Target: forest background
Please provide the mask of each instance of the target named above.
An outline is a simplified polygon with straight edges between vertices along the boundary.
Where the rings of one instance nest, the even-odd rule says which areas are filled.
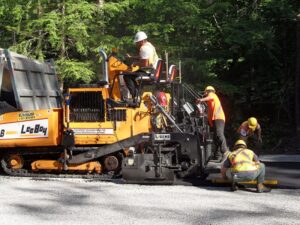
[[[162,58],[167,50],[169,54],[169,61],[176,64],[181,61],[184,81],[193,85],[196,90],[202,91],[206,85],[214,85],[221,100],[227,117],[226,126],[226,135],[230,144],[234,140],[236,127],[250,116],[257,117],[263,129],[263,146],[265,152],[299,151],[299,137],[296,128],[300,116],[297,112],[296,90],[298,90],[296,79],[299,67],[299,52],[300,6],[300,0],[158,0],[12,0],[0,0],[0,46],[40,60],[51,58],[55,60],[59,76],[66,86],[75,83],[92,83],[97,79],[99,64],[99,48],[110,52],[112,48],[117,48],[120,55],[136,51],[133,42],[134,34],[140,30],[144,30]]]

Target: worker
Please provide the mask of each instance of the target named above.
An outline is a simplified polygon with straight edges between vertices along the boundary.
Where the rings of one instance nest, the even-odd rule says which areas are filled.
[[[208,119],[210,127],[212,127],[214,132],[214,142],[216,146],[216,151],[214,152],[215,158],[215,159],[219,160],[224,161],[229,153],[226,140],[224,133],[225,123],[225,115],[220,101],[217,95],[216,95],[214,87],[208,85],[205,89],[205,96],[206,97],[197,99],[197,103],[202,102],[207,102],[208,106]],[[222,154],[222,158],[219,157],[220,151]]]
[[[249,120],[243,122],[237,130],[239,138],[240,139],[244,140],[247,144],[248,146],[255,147],[258,151],[258,149],[260,146],[258,145],[262,143],[261,131],[261,127],[256,118],[255,117],[251,117],[247,119]],[[252,138],[255,136],[256,136],[256,140]],[[258,140],[258,144],[257,142]]]
[[[232,183],[232,191],[238,190],[238,182],[244,182],[256,180],[257,182],[257,192],[260,193],[265,192],[269,192],[272,190],[263,184],[265,176],[265,165],[259,161],[257,156],[251,149],[247,149],[247,145],[245,141],[240,138],[234,145],[233,151],[229,154],[227,158],[224,162],[221,168],[221,173],[223,178],[228,179],[231,175]]]
[[[154,128],[155,131],[158,132],[164,131],[167,126],[167,119],[163,113],[161,113],[161,111],[156,108],[155,107],[152,122],[152,124]],[[157,105],[158,103],[164,111],[168,113],[169,111],[169,105],[167,96],[165,92],[158,89],[155,92],[155,96],[157,101]]]
[[[155,69],[155,64],[158,60],[158,55],[157,55],[155,47],[147,40],[147,36],[145,32],[141,31],[137,32],[134,38],[134,42],[139,52],[138,61],[134,63],[134,66],[139,66],[140,70],[135,73],[131,74],[124,74],[123,78],[134,100],[137,95],[138,91],[138,86],[135,80],[138,76],[143,75],[143,73],[148,72],[149,68],[151,68]],[[129,54],[128,57],[132,57]]]

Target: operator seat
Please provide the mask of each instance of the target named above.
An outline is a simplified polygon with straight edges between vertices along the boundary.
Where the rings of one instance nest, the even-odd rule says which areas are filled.
[[[158,59],[155,65],[155,69],[146,67],[145,69],[150,69],[150,72],[144,72],[146,73],[136,78],[135,80],[138,82],[146,83],[151,82],[157,82],[159,80],[163,65],[163,61],[162,59]]]
[[[163,79],[159,78],[159,83],[172,83],[176,75],[177,71],[176,66],[172,64],[172,65],[169,66],[168,73],[165,79]]]
[[[172,83],[176,75],[177,71],[177,69],[175,65],[170,65],[168,72],[167,82],[170,83]]]

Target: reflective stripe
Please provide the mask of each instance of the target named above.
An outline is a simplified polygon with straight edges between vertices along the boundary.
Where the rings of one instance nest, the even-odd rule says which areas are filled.
[[[254,157],[254,155],[253,151],[244,148],[240,148],[230,154],[228,157],[231,164],[231,169],[236,172],[249,171],[254,171],[258,169],[258,168],[257,164],[253,161]]]
[[[247,163],[252,165],[253,164],[248,162],[250,161],[240,161],[238,162],[233,162],[233,166],[239,165],[244,163],[247,164]]]
[[[252,160],[248,154],[245,152],[243,151],[240,153],[244,155],[242,156],[245,156],[249,161],[253,161]]]

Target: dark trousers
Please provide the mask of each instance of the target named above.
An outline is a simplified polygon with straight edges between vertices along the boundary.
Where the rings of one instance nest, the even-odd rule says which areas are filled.
[[[138,89],[138,87],[137,83],[135,79],[140,75],[138,74],[124,74],[123,78],[129,91],[132,96],[132,97],[134,100],[137,95]]]
[[[214,142],[216,146],[216,151],[220,151],[223,155],[228,149],[226,139],[224,134],[225,122],[224,120],[214,120],[213,123],[214,141]]]
[[[265,178],[265,165],[262,163],[260,163],[260,166],[258,170],[251,172],[242,172],[232,173],[233,181],[236,182],[244,182],[248,181],[257,180],[257,183],[263,183]]]

